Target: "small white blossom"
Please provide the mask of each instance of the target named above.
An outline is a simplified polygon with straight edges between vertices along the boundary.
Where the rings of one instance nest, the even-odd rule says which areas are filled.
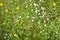
[[[58,34],[58,32],[55,33]]]
[[[35,7],[35,12],[38,13],[37,7],[36,9]]]
[[[48,26],[46,25],[45,23],[44,27]]]
[[[33,17],[32,15],[32,19],[35,19],[34,15]]]
[[[42,31],[39,32],[42,33]]]
[[[43,7],[40,8],[43,10],[45,10],[45,8]]]
[[[11,3],[13,2],[12,0]]]
[[[46,19],[49,20],[49,18]]]
[[[26,16],[26,18],[29,18],[29,16]]]
[[[38,13],[39,15],[41,14],[39,13]]]
[[[30,10],[33,11],[33,9]]]
[[[43,2],[45,0],[40,0],[40,2]]]
[[[32,21],[33,22],[34,22],[33,18]]]
[[[18,17],[21,18],[21,16]]]
[[[26,0],[25,3],[27,3]]]
[[[37,11],[40,12],[40,10]]]
[[[28,6],[25,7],[28,8]]]
[[[32,0],[29,1],[31,2]]]
[[[43,29],[42,31],[44,31]]]
[[[32,6],[32,4],[29,5]]]
[[[34,4],[35,8],[37,5],[35,2]]]
[[[6,37],[3,38],[6,39]]]
[[[40,28],[41,28],[41,27],[40,26]]]

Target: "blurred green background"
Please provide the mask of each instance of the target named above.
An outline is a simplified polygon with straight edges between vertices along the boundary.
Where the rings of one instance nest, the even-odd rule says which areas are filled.
[[[0,40],[60,40],[60,0],[0,0]]]

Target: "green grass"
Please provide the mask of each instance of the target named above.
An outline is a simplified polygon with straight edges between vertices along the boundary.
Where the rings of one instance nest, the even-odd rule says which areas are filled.
[[[40,0],[42,1],[38,0],[30,0],[32,1],[28,0],[0,0],[0,40],[60,40],[60,0]]]

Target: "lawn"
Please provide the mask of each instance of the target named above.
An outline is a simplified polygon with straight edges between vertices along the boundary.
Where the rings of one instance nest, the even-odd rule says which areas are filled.
[[[0,40],[60,40],[60,0],[0,0]]]

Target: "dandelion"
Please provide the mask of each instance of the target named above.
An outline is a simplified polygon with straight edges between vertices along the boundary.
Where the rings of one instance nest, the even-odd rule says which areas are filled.
[[[3,5],[3,3],[0,3],[0,7],[4,6]]]
[[[16,37],[17,35],[18,34],[14,33],[13,36]]]
[[[16,10],[19,10],[19,7],[16,7]]]
[[[8,12],[8,9],[6,9],[5,12]]]
[[[54,8],[56,5],[56,3],[54,1],[53,4]]]

